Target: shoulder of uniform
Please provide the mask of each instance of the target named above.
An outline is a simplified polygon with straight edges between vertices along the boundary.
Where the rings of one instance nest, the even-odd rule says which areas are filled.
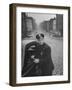
[[[43,43],[45,44],[45,48],[50,49],[52,48],[48,45],[49,44]]]
[[[35,41],[33,41],[27,44],[26,45],[25,47],[27,48],[31,46],[36,44],[38,42]]]

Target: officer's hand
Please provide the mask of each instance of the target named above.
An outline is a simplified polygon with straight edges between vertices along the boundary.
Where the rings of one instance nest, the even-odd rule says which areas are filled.
[[[31,57],[33,60],[35,56],[33,55]]]
[[[35,59],[34,61],[35,63],[39,63],[39,59]]]

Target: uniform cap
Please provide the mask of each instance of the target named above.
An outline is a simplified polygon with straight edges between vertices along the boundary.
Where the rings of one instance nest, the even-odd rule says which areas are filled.
[[[44,34],[42,33],[40,33],[36,35],[36,39],[38,39],[38,41],[41,37],[44,38]]]

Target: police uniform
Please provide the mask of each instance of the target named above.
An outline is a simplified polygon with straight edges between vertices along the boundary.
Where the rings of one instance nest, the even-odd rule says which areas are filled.
[[[24,67],[23,65],[22,71],[22,75],[23,77],[26,76],[47,76],[52,75],[52,70],[53,72],[54,67],[51,56],[51,48],[45,43],[44,42],[41,46],[38,42],[34,41],[32,42],[30,42],[30,43],[26,45],[25,50]],[[39,59],[39,63],[34,63],[33,60],[35,59]],[[34,56],[34,59],[31,58],[31,56]]]

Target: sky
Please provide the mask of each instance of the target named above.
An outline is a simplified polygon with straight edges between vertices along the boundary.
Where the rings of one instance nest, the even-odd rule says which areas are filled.
[[[28,16],[33,17],[38,25],[43,21],[46,20],[50,20],[52,18],[56,17],[56,14],[43,13],[27,13]]]

